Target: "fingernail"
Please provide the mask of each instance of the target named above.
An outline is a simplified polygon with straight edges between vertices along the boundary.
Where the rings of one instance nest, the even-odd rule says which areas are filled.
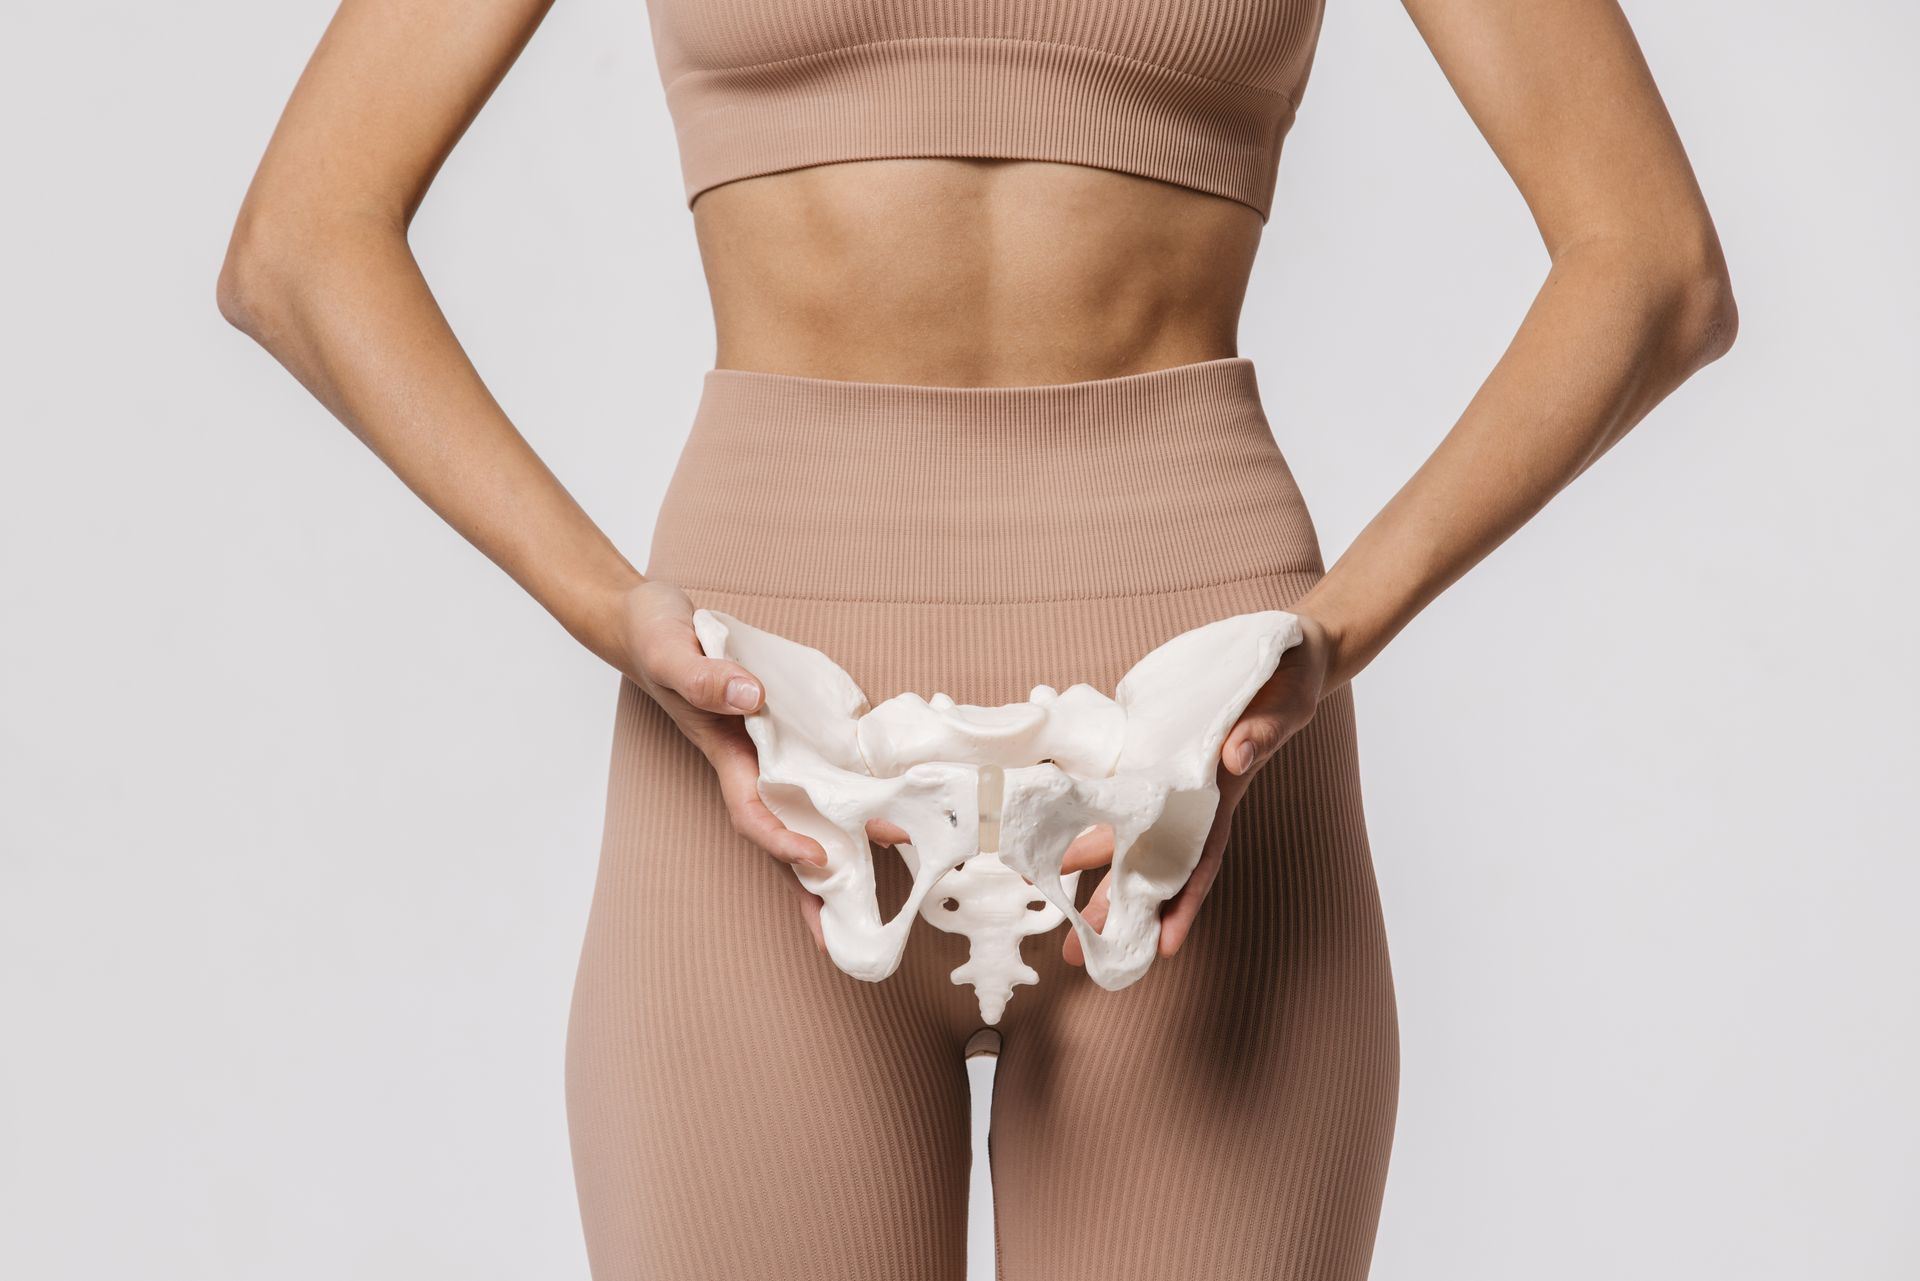
[[[725,698],[729,706],[744,712],[752,711],[758,704],[760,695],[759,687],[752,681],[742,677],[730,679],[726,687]]]
[[[1243,773],[1252,765],[1255,755],[1254,745],[1250,742],[1244,742],[1237,751],[1237,759],[1236,772]]]

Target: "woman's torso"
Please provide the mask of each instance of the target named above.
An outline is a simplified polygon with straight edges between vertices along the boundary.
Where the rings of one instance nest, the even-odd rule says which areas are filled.
[[[674,119],[715,316],[718,367],[846,380],[944,385],[1032,385],[1110,377],[1233,355],[1239,312],[1270,200],[1279,151],[1303,89],[1318,35],[1321,0],[786,0],[650,0],[656,50]]]
[[[1130,175],[1053,163],[924,159],[840,164],[739,181],[705,193],[694,205],[696,228],[713,302],[719,367],[868,382],[1017,386],[1102,378],[1234,355],[1238,313],[1261,230],[1258,215],[1243,205]]]

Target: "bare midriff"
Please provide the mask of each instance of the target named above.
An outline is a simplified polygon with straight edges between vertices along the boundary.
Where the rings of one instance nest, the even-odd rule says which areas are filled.
[[[701,193],[692,209],[715,314],[717,367],[852,381],[958,386],[1025,386],[1113,377],[1235,355],[1238,318],[1262,225],[1258,212],[1245,204],[1149,179],[1083,166],[1032,161],[893,159],[825,165],[731,182]]]

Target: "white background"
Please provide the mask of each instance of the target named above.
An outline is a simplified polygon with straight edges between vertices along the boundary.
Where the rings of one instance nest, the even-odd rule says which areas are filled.
[[[329,14],[326,2],[147,4],[19,5],[0,48],[3,459],[0,497],[0,1273],[34,1281],[584,1277],[562,1109],[563,1024],[597,848],[615,682],[215,314],[212,288],[232,216],[282,100]],[[1358,683],[1365,783],[1401,998],[1405,1084],[1374,1276],[1392,1281],[1911,1278],[1920,1256],[1915,794],[1916,304],[1915,10],[1895,3],[1635,3],[1635,21],[1720,222],[1744,319],[1740,343],[1405,635]],[[640,0],[562,3],[441,177],[416,229],[427,273],[503,403],[636,561],[712,354],[703,289]],[[1524,209],[1397,8],[1333,1],[1243,331],[1276,428],[1335,553],[1440,437],[1509,338],[1546,266]]]

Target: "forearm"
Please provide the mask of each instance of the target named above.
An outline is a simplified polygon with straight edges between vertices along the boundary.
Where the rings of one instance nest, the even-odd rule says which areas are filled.
[[[619,658],[618,601],[641,577],[541,461],[486,388],[439,309],[398,225],[369,217],[334,220],[325,226],[260,232],[243,223],[221,279],[221,305],[233,322],[258,340],[441,517],[517,581],[583,644],[610,662]]]
[[[1562,251],[1512,343],[1445,440],[1297,607],[1329,629],[1335,654],[1328,688],[1338,687],[1362,669],[1420,610],[1515,531],[1699,367],[1721,354],[1732,339],[1733,309],[1716,247],[1683,261],[1604,239]]]

